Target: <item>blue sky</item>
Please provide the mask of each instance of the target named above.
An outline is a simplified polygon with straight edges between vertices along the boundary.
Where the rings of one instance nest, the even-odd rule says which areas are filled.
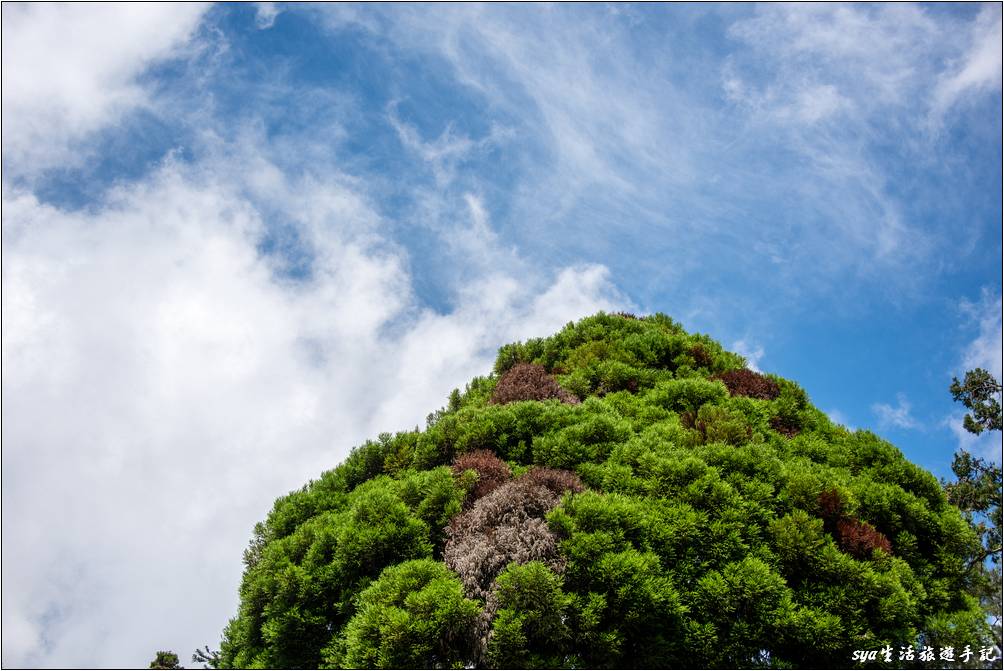
[[[566,322],[601,310],[660,311],[746,355],[754,367],[799,381],[819,407],[847,426],[874,430],[938,476],[948,476],[952,453],[960,445],[1000,461],[1001,437],[967,438],[947,390],[951,377],[979,365],[1001,376],[1001,9],[999,4],[769,5],[21,5],[5,3],[3,15],[3,665],[144,666],[155,650],[213,645],[235,609],[241,550],[274,498],[334,465],[365,438],[421,424],[454,387],[488,370],[499,344],[554,332]]]

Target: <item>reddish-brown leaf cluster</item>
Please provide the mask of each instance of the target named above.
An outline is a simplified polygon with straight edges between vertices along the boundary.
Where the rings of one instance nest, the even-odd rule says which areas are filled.
[[[695,364],[698,368],[702,367],[709,368],[713,365],[713,360],[710,354],[704,346],[700,343],[696,343],[689,348],[688,352],[695,362]]]
[[[776,431],[789,438],[793,438],[799,434],[801,430],[800,427],[791,421],[775,415],[770,421],[771,427]]]
[[[825,526],[835,537],[843,551],[858,559],[870,559],[875,549],[881,549],[888,554],[892,553],[891,542],[887,537],[870,524],[845,514],[846,504],[840,492],[833,487],[821,492],[818,498],[820,513],[825,521]]]
[[[845,504],[842,496],[838,490],[834,488],[830,488],[821,492],[818,497],[818,502],[820,509],[820,513],[824,520],[833,522],[841,518],[843,514]]]
[[[859,559],[865,559],[870,558],[875,550],[880,549],[890,555],[892,550],[891,543],[887,537],[868,523],[852,518],[843,518],[837,522],[837,532],[841,549],[845,552]]]
[[[632,393],[636,393],[639,387],[637,379],[628,379],[620,386],[613,386],[610,390],[605,383],[601,383],[597,391],[597,396],[604,396],[608,393],[612,393],[621,389],[628,391]]]
[[[620,311],[615,313],[616,315],[626,319],[638,320],[638,317],[632,313]]]
[[[549,375],[544,367],[536,364],[524,363],[518,363],[508,370],[499,380],[489,402],[498,405],[527,400],[544,400],[556,398],[567,404],[579,404],[579,399],[561,387],[553,377]]]
[[[469,501],[477,500],[499,487],[511,478],[511,471],[508,465],[489,450],[475,450],[457,456],[453,463],[452,469],[455,476],[459,476],[466,470],[474,470],[478,475],[478,480],[471,493]]]
[[[732,396],[743,396],[760,399],[769,400],[777,398],[781,392],[777,383],[769,377],[747,369],[737,369],[716,375],[713,379],[721,380],[726,386]]]
[[[566,470],[534,466],[522,478],[544,487],[559,497],[568,492],[579,493],[585,490],[584,485],[576,474]]]

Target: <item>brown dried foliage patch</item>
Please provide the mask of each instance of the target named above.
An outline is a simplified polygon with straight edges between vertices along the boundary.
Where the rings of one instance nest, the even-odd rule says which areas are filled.
[[[790,421],[778,416],[774,416],[770,421],[771,427],[776,431],[789,438],[793,438],[801,432],[801,428]]]
[[[544,400],[556,398],[567,404],[579,404],[579,399],[561,387],[553,377],[549,375],[544,367],[536,364],[526,363],[518,363],[511,368],[500,378],[490,399],[491,403],[500,405],[525,400]]]
[[[556,571],[563,570],[563,564],[557,551],[557,538],[548,528],[543,516],[558,503],[559,497],[546,487],[523,478],[505,483],[479,500],[468,510],[454,517],[446,529],[447,540],[443,555],[445,564],[459,576],[469,597],[485,599],[491,591],[494,580],[510,562],[524,563],[536,560],[542,561]]]
[[[574,473],[566,470],[534,466],[520,479],[525,479],[533,483],[544,487],[559,497],[568,492],[575,494],[584,491],[585,487],[578,476]]]
[[[818,497],[818,502],[822,519],[833,522],[840,519],[843,515],[845,504],[842,496],[838,490],[834,488],[829,488],[821,492]]]
[[[497,527],[514,524],[533,517],[541,518],[558,503],[559,497],[548,489],[525,478],[520,478],[506,483],[478,501],[471,509],[454,517],[446,529],[451,538],[458,529],[466,533],[486,533]]]
[[[478,475],[478,479],[470,495],[469,502],[479,499],[501,486],[511,478],[511,470],[508,465],[489,450],[475,450],[457,456],[452,465],[454,475],[459,476],[466,470],[474,470]]]
[[[738,369],[716,375],[713,379],[721,380],[726,386],[732,396],[743,396],[766,400],[776,399],[780,393],[780,389],[777,383],[769,377],[747,369]]]
[[[688,352],[695,362],[695,364],[698,368],[702,367],[709,368],[712,366],[713,362],[711,355],[703,345],[699,343],[696,343],[689,348]]]
[[[836,488],[829,488],[821,492],[818,498],[819,508],[827,530],[834,535],[841,550],[858,559],[870,559],[877,548],[888,554],[892,554],[892,545],[887,537],[870,524],[846,514],[846,503],[841,493]]]
[[[564,570],[564,562],[558,551],[558,538],[548,527],[544,517],[558,503],[565,492],[581,493],[585,488],[574,473],[557,469],[534,467],[520,478],[504,482],[475,502],[471,508],[453,518],[445,530],[447,539],[443,554],[445,564],[458,575],[469,598],[484,600],[485,605],[471,634],[478,662],[484,663],[491,635],[491,623],[497,610],[496,578],[511,563],[523,564],[539,560],[558,574]],[[489,453],[476,455],[479,460],[489,464],[494,455]]]
[[[870,524],[853,518],[843,518],[837,522],[837,533],[841,550],[859,559],[866,559],[871,557],[876,549],[880,549],[891,555],[892,549],[890,540]]]

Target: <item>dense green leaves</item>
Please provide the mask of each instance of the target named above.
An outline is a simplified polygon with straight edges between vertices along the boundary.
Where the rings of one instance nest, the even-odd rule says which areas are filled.
[[[497,578],[496,604],[487,656],[488,661],[492,666],[510,668],[553,668],[565,665],[573,653],[573,632],[568,623],[574,597],[563,591],[563,580],[544,564],[538,561],[532,561],[525,564],[512,564]]]
[[[246,571],[241,590],[241,613],[226,630],[222,647],[223,665],[243,667],[299,668],[319,666],[322,649],[355,611],[355,598],[384,568],[409,559],[432,557],[446,521],[460,510],[466,493],[457,487],[450,470],[445,467],[421,473],[409,472],[396,481],[384,475],[365,482],[346,496],[334,491],[330,497],[343,504],[340,509],[323,511],[301,522],[290,534],[266,543],[257,562]],[[269,534],[267,522],[263,534]]]
[[[1002,470],[1000,466],[977,457],[962,449],[955,453],[952,466],[957,481],[945,483],[945,489],[950,501],[959,508],[982,543],[982,553],[968,561],[976,573],[970,592],[981,602],[993,629],[998,651],[1002,646],[1002,622],[1004,615],[1001,584],[1002,565]],[[1002,430],[1001,384],[985,370],[977,368],[966,373],[963,384],[954,378],[949,390],[956,401],[960,401],[973,412],[964,417],[964,429],[979,436],[984,430]]]
[[[179,659],[177,654],[170,651],[158,651],[155,656],[154,660],[151,661],[148,668],[153,669],[179,669],[184,668],[179,665]]]
[[[448,668],[461,663],[472,654],[466,634],[480,611],[480,605],[464,597],[460,581],[443,564],[427,559],[417,559],[386,568],[378,579],[359,595],[357,612],[345,627],[343,633],[324,649],[324,663],[331,668]]]
[[[962,402],[972,412],[967,414],[964,419],[964,427],[969,431],[977,435],[986,430],[1002,430],[1002,411],[999,399],[1002,391],[1002,385],[987,371],[979,367],[966,373],[964,381],[960,383],[956,377],[949,388],[954,400]]]
[[[956,486],[951,504],[933,476],[907,461],[899,450],[868,431],[849,432],[812,407],[803,389],[783,378],[740,372],[745,362],[704,336],[687,334],[665,315],[639,318],[601,314],[569,325],[556,335],[502,347],[492,377],[477,378],[429,417],[427,429],[382,436],[357,448],[344,463],[302,489],[279,499],[247,548],[240,611],[225,631],[220,660],[224,667],[402,666],[601,667],[848,667],[853,650],[936,642],[979,647],[991,636],[976,601],[966,595],[979,578],[980,539],[955,506],[989,486],[978,474]],[[530,371],[550,392],[495,394],[498,380],[511,371]],[[558,388],[575,394],[581,404],[564,402]]]

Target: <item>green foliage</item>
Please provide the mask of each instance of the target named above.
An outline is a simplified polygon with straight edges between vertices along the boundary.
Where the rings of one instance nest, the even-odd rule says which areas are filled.
[[[969,525],[981,540],[982,550],[969,559],[969,565],[975,573],[970,592],[979,602],[991,623],[997,650],[1002,649],[1002,622],[1004,615],[1001,599],[1002,519],[1002,467],[973,456],[965,450],[958,450],[954,456],[952,468],[957,480],[943,484],[950,502],[960,509]],[[1002,413],[1000,404],[1001,384],[985,370],[977,368],[966,373],[963,384],[954,377],[950,390],[955,401],[960,401],[973,412],[964,417],[964,429],[978,435],[985,430],[1002,430]]]
[[[654,390],[646,395],[645,402],[650,405],[654,405],[672,411],[678,412],[696,413],[704,404],[721,402],[729,394],[723,383],[699,378],[685,378],[666,381],[656,386]]]
[[[442,564],[429,559],[416,559],[386,568],[377,580],[359,595],[357,611],[345,627],[342,634],[326,647],[323,654],[325,666],[333,668],[451,668],[462,663],[472,655],[465,635],[480,611],[479,603],[464,598],[461,582]]]
[[[1001,480],[985,462],[957,460],[959,481],[945,493],[934,476],[907,461],[897,448],[866,431],[848,432],[811,405],[804,389],[781,377],[743,372],[744,361],[705,336],[688,334],[667,316],[599,315],[568,325],[556,335],[503,346],[490,376],[475,379],[430,417],[425,430],[381,435],[354,450],[345,462],[300,490],[279,499],[246,550],[240,609],[223,634],[220,667],[633,667],[850,667],[852,650],[936,642],[982,647],[994,639],[974,593],[989,597],[991,583],[980,562],[988,536],[966,520],[990,520],[984,505]]]
[[[217,650],[211,650],[208,644],[203,648],[196,648],[192,656],[192,662],[202,664],[204,669],[217,669],[220,665],[220,652]]]
[[[970,592],[979,602],[991,623],[998,649],[1002,646],[1002,622],[1004,618],[1001,597],[1001,562],[1002,548],[1001,531],[1002,527],[1001,498],[1002,477],[1000,467],[973,456],[965,451],[958,451],[952,465],[958,480],[945,486],[950,501],[961,509],[972,530],[978,535],[982,545],[979,553],[969,559],[969,564],[975,573]]]
[[[759,665],[764,651],[773,649],[777,642],[790,637],[788,630],[797,620],[794,596],[783,578],[761,559],[750,555],[742,560],[728,563],[719,570],[710,571],[699,580],[693,598],[694,606],[706,623],[705,629],[714,641],[713,651],[708,650],[713,666],[729,666],[743,668]],[[823,630],[835,628],[838,622],[831,614],[831,622],[824,623]]]
[[[523,564],[511,564],[498,576],[496,597],[497,602],[488,649],[488,660],[491,666],[507,668],[556,668],[565,665],[572,653],[573,633],[567,622],[574,597],[563,592],[563,579],[538,560]]]
[[[964,422],[965,429],[978,435],[985,430],[1002,430],[1002,410],[999,400],[1002,390],[1001,384],[986,370],[978,368],[966,373],[962,384],[954,377],[949,389],[954,400],[962,402],[973,413],[965,415]]]
[[[441,547],[443,528],[448,520],[460,511],[467,492],[457,486],[449,469],[443,467],[424,472],[407,472],[397,480],[383,475],[364,482],[347,495],[329,491],[331,510],[317,484],[299,493],[299,497],[315,499],[309,510],[324,510],[304,518],[288,535],[278,537],[270,532],[271,517],[264,526],[263,535],[274,537],[261,549],[259,560],[246,571],[241,589],[241,613],[228,625],[221,648],[223,667],[310,668],[321,664],[321,650],[355,613],[355,598],[386,567],[411,559],[433,557],[435,547]],[[289,519],[284,515],[281,519],[284,526]]]
[[[153,669],[182,669],[179,663],[178,655],[170,651],[157,651],[154,660],[151,661],[148,668]]]

